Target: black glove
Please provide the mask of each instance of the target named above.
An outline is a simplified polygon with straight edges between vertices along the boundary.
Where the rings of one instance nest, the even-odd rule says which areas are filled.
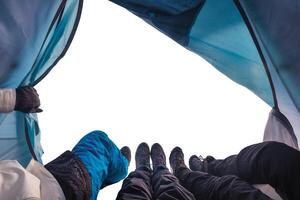
[[[41,112],[43,111],[39,108],[40,104],[40,101],[39,96],[37,92],[33,87],[29,86],[24,86],[26,87],[21,87],[16,89],[16,102],[14,110],[23,112],[28,113],[36,113]]]

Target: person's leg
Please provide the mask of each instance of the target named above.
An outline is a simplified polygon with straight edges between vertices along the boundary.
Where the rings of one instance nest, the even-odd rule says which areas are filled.
[[[81,139],[71,152],[67,151],[54,160],[44,166],[58,181],[67,199],[78,200],[95,200],[101,187],[117,181],[126,176],[129,161],[121,153],[114,143],[109,139],[105,133],[99,131],[95,131],[88,134]],[[130,154],[130,149],[127,147],[123,149],[124,153]]]
[[[136,151],[135,157],[136,165],[136,170],[129,174],[129,175],[123,182],[122,188],[121,189],[118,194],[117,199],[118,200],[150,200],[152,199],[152,195],[151,182],[152,171],[150,167],[150,153],[149,146],[145,143],[141,143],[138,147]]]
[[[151,200],[152,198],[151,185],[151,178],[152,170],[147,167],[137,169],[129,174],[129,175],[123,182],[122,188],[121,189],[118,194],[117,199],[118,200]]]
[[[187,167],[184,162],[184,155],[182,151],[179,147],[175,147],[171,153],[170,158],[170,163],[175,175],[180,181],[181,184],[187,189],[192,192],[197,199],[222,200],[241,200],[239,199],[248,200],[270,200],[270,198],[257,189],[252,186],[248,183],[235,176],[229,176],[231,175],[220,177],[214,176],[207,173],[201,172],[193,172],[189,169]]]
[[[202,172],[193,172],[187,168],[182,170],[178,173],[178,177],[181,177],[181,184],[187,189],[192,192],[197,199],[223,200],[271,200],[271,198],[264,194],[259,190],[255,188],[250,184],[237,177],[232,175],[228,175],[220,177],[215,176]]]
[[[159,144],[154,144],[151,149],[151,155],[153,166],[152,186],[153,190],[153,198],[157,200],[195,200],[195,198],[191,192],[190,192],[181,185],[180,184],[178,179],[172,174],[170,172],[166,166],[166,158],[164,152],[162,148]]]
[[[72,152],[75,155],[80,159],[86,168],[91,178],[92,186],[92,191],[91,200],[96,200],[99,190],[104,187],[111,184],[117,182],[122,179],[127,175],[128,163],[127,159],[122,154],[116,145],[110,140],[106,134],[100,131],[95,131],[90,133],[83,137],[73,149]]]
[[[216,159],[209,161],[205,158],[204,160],[201,156],[199,157],[195,155],[194,155],[190,157],[189,162],[190,169],[194,171],[206,172],[215,176],[232,175],[236,175],[238,174],[236,165],[236,161],[237,155],[233,155],[228,157],[224,159]]]
[[[282,143],[276,142],[265,142],[256,144],[246,147],[236,156],[231,156],[224,160],[216,160],[208,163],[208,172],[218,176],[227,175],[235,175],[253,184],[269,184],[280,194],[282,198],[292,200],[300,199],[300,189],[299,191],[300,183],[300,152]]]

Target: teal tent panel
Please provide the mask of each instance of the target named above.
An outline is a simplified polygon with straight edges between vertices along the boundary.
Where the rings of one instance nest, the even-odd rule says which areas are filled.
[[[300,82],[300,44],[299,46],[300,30],[299,23],[300,15],[299,0],[289,0],[285,1],[273,0],[268,2],[255,0],[251,1],[245,1],[236,1],[237,5],[241,12],[249,29],[253,31],[253,38],[257,41],[257,45],[260,50],[262,56],[265,61],[265,65],[269,70],[274,87],[275,95],[278,109],[285,115],[292,125],[295,133],[292,137],[296,137],[295,144],[300,138],[300,92],[299,88]]]
[[[263,100],[271,106],[275,106],[273,91],[265,68],[249,31],[233,0],[202,0],[176,1],[148,0],[144,1],[134,0],[110,0],[115,3],[124,7],[176,41],[180,44],[204,58],[220,71],[236,82],[246,87],[252,91]]]
[[[67,0],[57,1],[27,0],[22,1],[14,0],[8,1],[0,0],[0,32],[6,34],[7,38],[0,39],[0,51],[4,58],[0,63],[0,88],[15,88],[20,86],[37,84],[41,79],[45,77],[48,73],[65,54],[74,36],[80,17],[83,0],[65,1]],[[0,114],[0,144],[3,144],[0,150],[0,159],[17,159],[24,167],[32,157],[42,163],[41,157],[43,152],[40,142],[40,133],[36,114],[26,114],[19,112],[13,112],[8,114]],[[10,40],[10,44],[5,42],[6,39]]]
[[[205,0],[186,0],[182,1],[166,0],[146,0],[142,1],[138,0],[109,0],[119,5],[128,9],[129,11],[138,16],[157,29],[163,33],[167,35],[182,45],[186,46],[188,42],[188,34],[195,19]]]
[[[261,98],[271,106],[274,106],[272,91],[267,75],[259,54],[250,34],[248,29],[243,20],[233,1],[229,0],[220,1],[218,0],[206,0],[190,32],[188,48],[203,57],[221,72],[236,82],[248,88]]]
[[[14,114],[10,114],[6,116],[0,127],[0,147],[1,145],[0,152],[1,160],[9,159],[9,160],[13,159],[17,159],[23,166],[26,166],[28,162],[32,157],[30,150],[29,150],[26,138],[25,132],[24,119],[24,114],[15,112]]]
[[[52,25],[51,31],[48,32],[48,35],[32,67],[32,68],[23,81],[22,84],[25,85],[29,83],[33,85],[37,84],[42,78],[46,76],[49,71],[53,68],[59,59],[63,57],[67,50],[72,40],[74,35],[80,18],[79,14],[82,8],[82,2],[78,0],[74,1],[66,1],[63,8],[63,12],[56,16],[57,20]]]
[[[2,53],[1,56],[3,60],[1,58],[0,83],[1,88],[14,88],[19,86],[24,78],[31,69],[39,52],[45,38],[58,9],[61,5],[61,1],[49,1],[45,2],[40,0],[26,0],[22,1],[14,0],[8,1],[2,0],[0,3],[1,43],[0,49]]]
[[[274,68],[280,79],[298,110],[300,112],[300,92],[299,88],[300,82],[300,44],[299,46],[300,30],[299,23],[300,15],[299,0],[288,0],[284,1],[276,0],[265,2],[255,0],[253,1],[241,1],[244,9],[248,17],[249,21],[254,29],[256,38],[260,43],[264,55],[270,62],[267,63],[269,68]]]

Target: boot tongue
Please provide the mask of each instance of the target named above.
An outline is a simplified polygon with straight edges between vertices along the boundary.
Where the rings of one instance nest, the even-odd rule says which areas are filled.
[[[187,168],[187,167],[184,162],[184,157],[182,153],[183,152],[178,151],[174,151],[174,153],[173,151],[170,158],[170,162],[172,169],[173,167],[174,172],[178,171],[178,169],[183,168]]]
[[[158,155],[153,162],[153,165],[157,165],[155,166],[162,165],[166,165],[166,162],[163,156],[162,155]]]
[[[141,148],[139,149],[138,150],[136,156],[136,167],[139,168],[137,167],[141,167],[143,166],[151,168],[150,167],[150,157],[149,150],[146,148]]]
[[[158,150],[154,150],[152,154],[152,157],[153,167],[159,166],[163,165],[161,166],[166,166],[166,159],[164,154],[161,150],[157,149]]]

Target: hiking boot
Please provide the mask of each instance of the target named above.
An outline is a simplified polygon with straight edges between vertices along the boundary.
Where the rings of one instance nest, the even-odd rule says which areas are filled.
[[[153,166],[153,170],[154,170],[159,166],[166,166],[166,157],[164,152],[163,149],[160,144],[156,143],[153,146],[152,144],[151,153],[151,157]]]
[[[205,159],[208,163],[213,162],[211,161],[217,160],[212,156],[208,155]]]
[[[208,172],[208,166],[209,162],[211,162],[215,160],[216,159],[212,156],[207,156],[204,160],[202,156],[198,156],[194,155],[190,157],[189,162],[190,169],[194,171]]]
[[[144,167],[148,167],[150,170],[150,151],[149,147],[147,143],[141,143],[138,147],[136,151],[135,158],[136,164],[136,168]]]
[[[196,171],[203,171],[203,159],[202,159],[199,157],[195,155],[194,155],[190,157],[189,162],[189,166],[191,170]]]
[[[131,159],[131,151],[129,147],[127,146],[125,146],[121,148],[120,151],[125,158],[127,159],[128,163],[129,166]]]
[[[175,147],[171,152],[169,159],[170,165],[172,169],[174,174],[177,174],[178,170],[183,168],[187,168],[187,166],[185,164],[184,159],[184,155],[181,148],[179,147]]]

